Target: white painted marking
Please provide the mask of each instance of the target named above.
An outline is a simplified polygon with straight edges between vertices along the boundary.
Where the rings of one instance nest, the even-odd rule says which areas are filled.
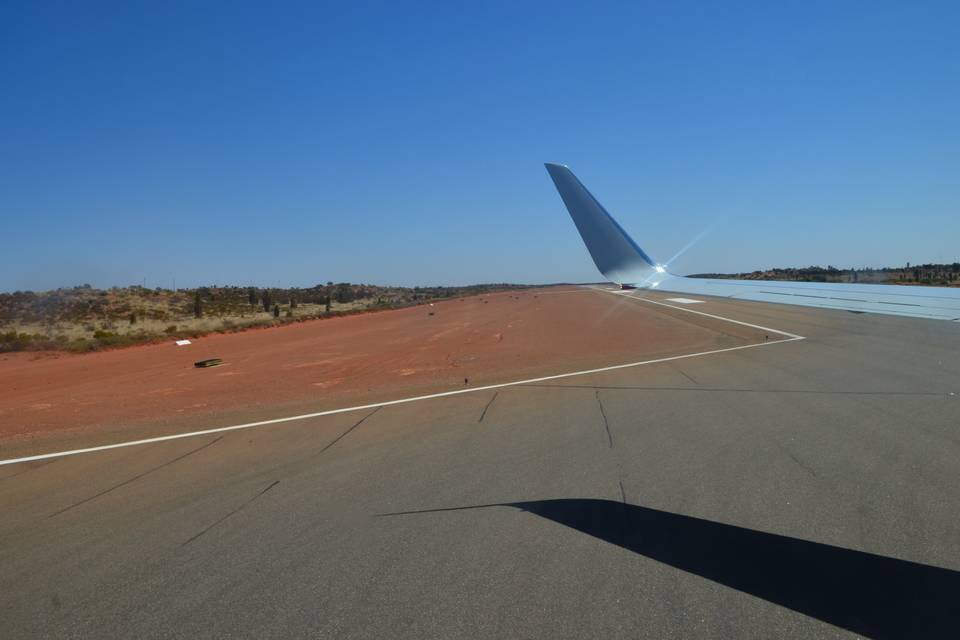
[[[592,374],[714,354],[784,343],[804,339],[800,336],[794,336],[786,340],[758,343],[636,362],[509,382],[444,392],[306,414],[184,433],[66,451],[36,455],[0,461],[0,466],[10,464],[48,459],[179,439],[296,421],[319,417],[457,395]]]
[[[802,336],[723,317],[633,296],[628,292],[609,290],[597,287],[586,287],[591,289],[628,297],[635,300],[647,302],[771,332],[789,338],[772,342],[765,342],[654,359],[510,382],[456,390],[350,407],[197,431],[66,451],[43,454],[5,460],[0,460],[0,466],[102,451],[238,430],[303,420],[337,414],[408,403],[463,394],[605,372],[709,355],[754,348],[806,339]]]
[[[174,343],[178,346],[183,346],[190,345],[192,341],[188,340],[178,340]]]
[[[682,304],[697,304],[702,303],[705,301],[686,298],[681,297],[677,298],[668,298],[665,300]]]
[[[725,317],[665,303],[647,298],[634,296],[630,292],[614,291],[610,291],[602,289],[594,289],[596,290],[624,296],[634,300],[645,302],[670,308],[707,317],[754,328],[789,337],[793,340],[801,340],[805,338],[796,334],[791,333],[780,330],[749,323]]]

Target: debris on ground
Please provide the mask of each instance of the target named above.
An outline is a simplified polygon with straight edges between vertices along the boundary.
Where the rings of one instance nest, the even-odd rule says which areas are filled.
[[[192,344],[190,340],[182,339],[184,340],[178,340],[174,343],[178,346],[184,346]]]
[[[212,358],[198,361],[194,363],[194,366],[198,368],[205,368],[217,366],[224,364],[221,358]]]

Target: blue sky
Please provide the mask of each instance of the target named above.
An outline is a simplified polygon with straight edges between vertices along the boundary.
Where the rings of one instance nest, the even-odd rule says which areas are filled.
[[[42,289],[88,282],[96,286],[234,284],[307,286],[328,280],[412,285],[598,280],[598,276],[541,163],[566,162],[652,257],[664,261],[705,229],[713,229],[671,266],[678,273],[825,264],[842,267],[960,260],[960,8],[956,2],[558,3],[484,3],[95,3],[5,3],[0,10],[0,217],[5,241],[0,256],[0,290]]]

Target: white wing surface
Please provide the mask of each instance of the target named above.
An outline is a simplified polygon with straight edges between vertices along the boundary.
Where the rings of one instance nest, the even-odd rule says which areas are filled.
[[[960,322],[960,289],[912,286],[690,278],[671,274],[664,267],[657,264],[639,247],[565,165],[547,163],[546,167],[598,269],[609,280],[622,286],[696,295],[716,296],[756,301],[945,320]]]

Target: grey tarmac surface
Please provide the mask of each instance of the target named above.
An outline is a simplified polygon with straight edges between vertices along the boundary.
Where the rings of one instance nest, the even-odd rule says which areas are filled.
[[[960,324],[702,298],[701,311],[802,335],[807,339],[704,356],[280,424],[0,468],[0,636],[101,638],[292,637],[538,638],[920,637],[957,635],[952,618],[960,584]],[[660,313],[723,331],[722,323],[637,300],[637,327]]]

